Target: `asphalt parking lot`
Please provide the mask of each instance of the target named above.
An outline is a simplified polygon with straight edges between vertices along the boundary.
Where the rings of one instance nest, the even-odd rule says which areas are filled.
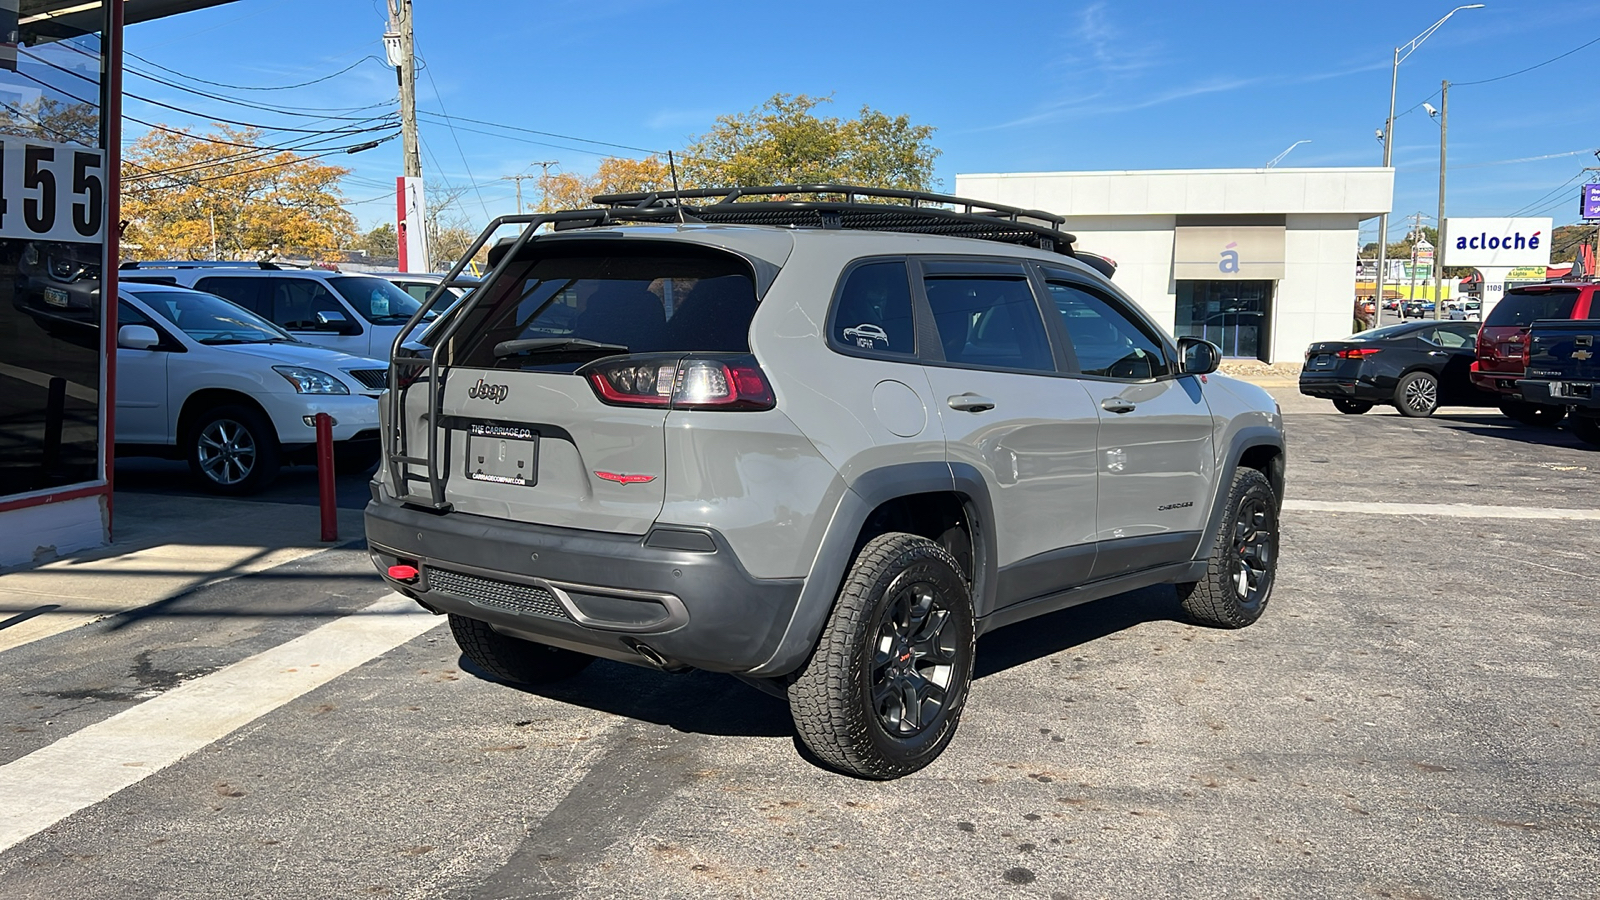
[[[1170,588],[1118,596],[985,636],[961,733],[934,766],[894,783],[870,783],[826,773],[801,756],[782,703],[721,675],[668,676],[602,661],[562,686],[522,692],[475,676],[436,621],[186,757],[0,853],[0,893],[8,897],[848,897],[1129,897],[1134,896],[1575,897],[1600,895],[1600,625],[1593,549],[1600,540],[1599,457],[1566,433],[1518,426],[1490,410],[1452,409],[1419,421],[1381,410],[1350,417],[1284,391],[1290,454],[1282,559],[1273,603],[1259,623],[1236,633],[1186,625]],[[14,689],[0,699],[0,766],[79,734],[180,686],[198,688],[233,662],[271,654],[361,608],[389,610],[359,546],[347,546],[195,592],[153,614],[121,616],[7,651],[0,665]],[[1590,511],[1566,520],[1543,517],[1550,508]]]

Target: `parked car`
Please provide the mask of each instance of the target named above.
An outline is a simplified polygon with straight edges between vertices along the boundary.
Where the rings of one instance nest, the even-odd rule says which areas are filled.
[[[421,304],[393,283],[372,275],[342,273],[328,270],[283,268],[271,263],[166,262],[150,263],[124,263],[118,276],[122,281],[173,284],[219,295],[276,324],[303,341],[363,357],[387,359],[396,336]]]
[[[200,485],[216,493],[243,494],[259,490],[272,481],[282,464],[313,461],[315,414],[326,412],[332,417],[337,463],[342,470],[360,472],[371,467],[379,457],[377,398],[387,380],[385,363],[303,343],[273,324],[220,297],[170,285],[131,283],[119,286],[115,439],[118,456],[148,455],[187,460]]]
[[[1525,376],[1518,384],[1525,400],[1531,404],[1564,406],[1570,414],[1568,421],[1572,432],[1589,444],[1600,447],[1600,319],[1534,320],[1526,336]]]
[[[1524,377],[1524,353],[1528,330],[1534,321],[1542,319],[1584,319],[1600,317],[1600,300],[1596,299],[1597,285],[1593,283],[1551,283],[1522,286],[1508,290],[1485,318],[1477,339],[1477,357],[1471,376],[1474,383],[1498,395],[1502,412],[1523,423],[1554,425],[1566,415],[1565,405],[1528,402],[1516,383]]]
[[[1431,317],[1434,311],[1435,305],[1433,301],[1420,301],[1412,300],[1405,303],[1402,314],[1403,318],[1410,318]]]
[[[1476,387],[1469,377],[1477,328],[1469,323],[1430,321],[1392,325],[1355,334],[1338,341],[1312,343],[1308,348],[1299,381],[1301,394],[1332,400],[1338,411],[1348,414],[1363,414],[1377,404],[1392,405],[1405,416],[1428,417],[1441,405],[1493,405],[1494,396]]]
[[[388,281],[402,289],[420,303],[426,299],[446,278],[440,273],[390,272],[370,273]],[[469,288],[458,286],[452,286],[446,289],[450,295],[450,299],[442,302],[434,307],[434,311],[442,315],[458,301],[469,292]],[[462,275],[459,280],[470,280],[471,276]]]
[[[101,311],[100,290],[102,246],[96,243],[29,241],[23,245],[16,261],[16,272],[13,288],[13,306],[28,315],[47,332],[68,339],[91,343],[99,333]]]
[[[827,765],[866,778],[896,778],[929,764],[951,740],[968,694],[978,633],[1149,583],[1176,583],[1183,607],[1199,622],[1241,628],[1261,615],[1273,584],[1284,460],[1281,414],[1266,391],[1216,373],[1218,348],[1194,337],[1174,341],[1095,264],[1076,258],[1059,217],[933,194],[792,186],[609,196],[605,208],[553,214],[490,253],[505,266],[457,308],[415,383],[385,395],[385,417],[395,425],[365,518],[372,558],[393,587],[448,618],[461,652],[496,679],[526,684],[574,675],[597,656],[669,671],[697,668],[734,674],[788,700],[799,738]]]

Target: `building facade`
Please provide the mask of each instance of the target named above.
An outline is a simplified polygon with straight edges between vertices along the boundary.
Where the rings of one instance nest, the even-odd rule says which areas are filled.
[[[1345,336],[1351,332],[1360,223],[1391,209],[1394,170],[1381,168],[1303,168],[1016,173],[957,175],[955,194],[1066,216],[1065,229],[1078,237],[1076,247],[1117,261],[1116,282],[1175,335],[1204,337],[1221,347],[1226,357],[1274,362],[1299,362],[1308,343]]]

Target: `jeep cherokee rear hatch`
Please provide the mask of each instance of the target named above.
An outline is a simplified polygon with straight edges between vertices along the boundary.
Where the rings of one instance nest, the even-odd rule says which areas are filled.
[[[643,534],[660,513],[665,491],[664,423],[671,409],[760,410],[774,406],[771,388],[750,354],[748,331],[758,300],[751,264],[735,254],[687,241],[633,240],[613,234],[602,239],[550,238],[537,241],[490,284],[439,353],[443,380],[437,466],[446,475],[445,496],[452,510],[510,520],[610,532]],[[404,400],[407,444],[426,447],[427,390],[411,388]]]

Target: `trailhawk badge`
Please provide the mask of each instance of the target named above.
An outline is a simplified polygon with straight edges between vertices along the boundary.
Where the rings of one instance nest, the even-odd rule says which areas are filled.
[[[480,378],[477,383],[468,388],[467,396],[472,399],[483,399],[490,400],[499,405],[508,395],[508,386],[504,384],[489,384]]]

